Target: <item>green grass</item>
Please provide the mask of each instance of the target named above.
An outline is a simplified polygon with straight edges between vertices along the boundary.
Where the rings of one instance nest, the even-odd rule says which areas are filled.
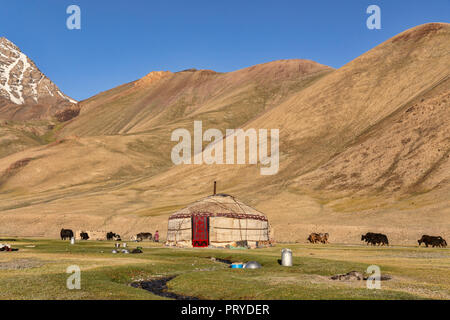
[[[129,244],[132,248],[138,245],[144,247],[144,254],[112,254],[113,243],[88,241],[71,245],[67,242],[54,240],[18,239],[10,244],[19,248],[19,252],[0,252],[0,299],[164,299],[144,290],[131,287],[130,283],[135,281],[177,275],[168,284],[169,290],[175,293],[209,299],[450,299],[450,252],[446,249],[405,247],[376,248],[360,246],[328,245],[282,245],[292,249],[294,254],[294,267],[283,267],[279,265],[281,246],[252,250],[206,249],[174,249],[151,243]],[[383,281],[381,290],[367,290],[365,281],[342,282],[330,280],[329,276],[354,270],[364,272],[370,264],[377,264],[383,272],[394,277],[389,281]],[[66,285],[66,267],[77,264],[81,269],[81,290],[67,290]],[[263,265],[259,270],[231,269],[224,263],[212,261],[211,257],[245,262],[255,260]],[[20,266],[23,261],[31,262],[31,267],[12,270],[11,265]]]

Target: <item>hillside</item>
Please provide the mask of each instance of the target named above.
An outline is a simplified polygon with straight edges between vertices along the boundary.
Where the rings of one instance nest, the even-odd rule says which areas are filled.
[[[9,178],[0,185],[0,189],[23,189],[22,176],[27,178],[26,192],[39,192],[64,188],[82,184],[110,183],[111,180],[121,184],[151,176],[173,166],[170,157],[171,147],[171,133],[175,128],[185,127],[192,131],[193,120],[203,120],[205,126],[214,126],[222,129],[242,126],[245,122],[270,108],[277,101],[287,99],[287,97],[333,70],[310,61],[294,60],[292,61],[279,61],[245,69],[231,74],[220,74],[204,71],[193,71],[168,74],[154,83],[148,83],[148,76],[136,82],[106,92],[80,103],[81,111],[79,116],[62,125],[62,129],[57,134],[57,141],[49,146],[32,149],[11,156],[0,161],[6,167],[23,158],[31,158],[35,159],[19,174]],[[180,105],[197,96],[200,91],[204,92],[205,102],[185,108],[190,110],[179,111]],[[269,72],[278,81],[266,79]],[[42,172],[42,165],[49,168]],[[161,101],[169,101],[164,105],[160,105]],[[169,93],[174,94],[173,98],[169,98]],[[228,88],[223,84],[228,81]],[[138,100],[137,95],[144,97]],[[151,103],[150,98],[157,100]]]
[[[187,188],[194,193],[208,192],[211,179],[222,181],[224,192],[243,195],[260,209],[272,212],[272,218],[280,227],[286,240],[296,236],[301,241],[310,229],[332,230],[339,241],[344,240],[355,233],[370,229],[391,229],[403,242],[406,237],[413,239],[426,224],[429,231],[444,233],[450,231],[448,151],[450,147],[448,125],[450,119],[448,94],[449,90],[448,74],[450,65],[449,44],[450,28],[448,24],[428,24],[411,29],[389,40],[334,72],[248,124],[246,128],[280,128],[280,173],[268,177],[260,176],[256,167],[231,168],[206,166],[173,169],[149,186],[154,188],[158,185],[168,186],[159,192],[163,194],[169,190]],[[195,186],[189,186],[189,180],[174,177],[196,177]],[[176,180],[176,186],[169,183]]]
[[[384,231],[397,243],[412,243],[421,233],[450,235],[449,160],[450,141],[449,122],[450,25],[437,23],[414,27],[385,42],[335,71],[315,63],[299,60],[274,62],[224,74],[206,70],[153,73],[142,79],[105,92],[80,103],[82,113],[55,133],[59,139],[50,145],[31,148],[0,159],[0,212],[0,234],[14,234],[55,236],[60,227],[110,229],[125,235],[138,231],[159,229],[165,233],[168,214],[194,200],[211,193],[212,181],[219,180],[219,191],[233,194],[267,214],[279,241],[304,241],[309,231],[330,232],[331,241],[356,243],[362,231]],[[280,171],[274,176],[260,176],[258,166],[240,165],[195,165],[173,167],[170,161],[170,132],[176,128],[192,129],[194,120],[203,120],[204,128],[280,128]]]
[[[25,150],[31,147],[42,145],[48,143],[48,138],[51,138],[51,129],[54,124],[48,121],[24,122],[9,121],[5,120],[0,120],[0,158]]]
[[[175,127],[184,123],[189,123],[193,119],[206,121],[221,128],[238,126],[252,119],[259,114],[279,104],[293,93],[301,90],[333,69],[311,61],[299,60],[282,60],[259,65],[228,73],[219,73],[208,70],[189,70],[175,73],[169,72],[153,72],[139,80],[100,94],[80,103],[81,115],[62,130],[61,136],[77,135],[82,136],[92,136],[122,134],[134,134],[169,126]]]

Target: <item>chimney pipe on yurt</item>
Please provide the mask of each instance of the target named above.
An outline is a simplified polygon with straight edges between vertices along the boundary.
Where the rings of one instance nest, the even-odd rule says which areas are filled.
[[[216,195],[216,181],[214,181],[214,188],[213,195]]]

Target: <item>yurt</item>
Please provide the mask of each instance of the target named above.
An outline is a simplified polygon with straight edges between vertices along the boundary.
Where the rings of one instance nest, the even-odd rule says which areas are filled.
[[[241,241],[251,247],[270,244],[270,225],[266,216],[262,213],[238,200],[232,196],[227,194],[214,194],[193,203],[181,210],[172,214],[169,218],[168,224],[167,245],[182,247],[206,247],[210,246],[219,247],[224,247],[228,245],[235,245]]]

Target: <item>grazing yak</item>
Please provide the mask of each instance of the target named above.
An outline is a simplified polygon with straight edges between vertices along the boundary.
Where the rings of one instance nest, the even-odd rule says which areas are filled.
[[[81,240],[88,240],[89,238],[89,236],[87,232],[80,232],[80,236]]]
[[[314,243],[314,244],[319,242],[325,244],[330,242],[328,242],[329,234],[327,233],[311,233],[307,239],[310,243]]]
[[[152,240],[152,234],[147,232],[141,232],[143,233],[138,233],[136,236],[136,240],[140,242],[141,241],[146,240],[144,239]]]
[[[121,241],[121,236],[117,234],[112,232],[108,232],[107,235],[107,240],[110,240]]]
[[[418,241],[420,247],[423,242],[427,248],[430,244],[433,247],[446,247],[447,245],[447,243],[445,239],[444,239],[440,236],[434,236],[424,235]]]
[[[364,235],[361,236],[361,241],[366,241],[368,246],[370,242],[371,245],[389,245],[388,239],[386,235],[379,233],[375,233],[369,232]]]
[[[61,229],[61,230],[60,234],[61,240],[72,239],[70,238],[74,237],[74,235],[73,231],[69,229]]]

